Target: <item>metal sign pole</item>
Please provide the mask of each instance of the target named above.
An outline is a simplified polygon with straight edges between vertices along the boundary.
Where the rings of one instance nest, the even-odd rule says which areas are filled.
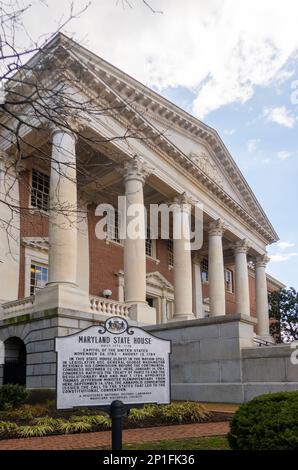
[[[125,409],[123,402],[119,400],[114,400],[111,404],[110,410],[110,414],[112,421],[112,450],[122,450],[122,422]]]

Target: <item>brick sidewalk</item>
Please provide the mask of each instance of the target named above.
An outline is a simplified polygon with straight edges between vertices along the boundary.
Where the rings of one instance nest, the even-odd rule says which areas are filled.
[[[109,446],[111,442],[111,431],[105,432],[84,433],[67,435],[62,435],[43,437],[12,439],[0,441],[0,450],[60,450],[89,449],[101,446]],[[226,435],[229,430],[229,422],[219,422],[217,423],[206,423],[146,428],[132,429],[124,430],[123,435],[123,443],[137,443],[150,442],[162,440],[169,440],[198,437],[203,437],[221,435]]]

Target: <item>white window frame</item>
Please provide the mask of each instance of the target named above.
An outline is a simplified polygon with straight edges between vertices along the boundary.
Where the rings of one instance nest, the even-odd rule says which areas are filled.
[[[209,282],[208,273],[209,275],[209,269],[208,260],[209,259],[205,258],[201,261],[200,265],[201,271],[201,279],[203,284],[205,284]]]
[[[25,250],[25,287],[24,291],[25,293],[25,297],[29,297],[30,296],[31,274],[31,264],[34,263],[39,264],[44,266],[48,266],[48,254],[47,252],[32,248],[26,247]]]
[[[120,238],[120,225],[121,223],[120,214],[115,208],[114,211],[107,211],[107,227],[106,238],[107,242],[112,242],[118,244],[123,244]]]
[[[225,282],[225,288],[227,292],[232,293],[233,293],[233,271],[229,269],[225,268],[224,270]],[[228,273],[230,277],[230,279],[228,282],[226,274],[227,275]]]
[[[48,209],[38,207],[37,205],[33,205],[32,202],[32,197],[34,188],[33,187],[33,173],[34,171],[39,173],[49,178],[49,190],[50,188],[50,178],[49,174],[37,167],[33,167],[31,168],[30,177],[30,202],[29,204],[30,208],[34,209],[35,210],[41,211],[44,213],[48,214]],[[49,191],[48,194],[42,192],[40,193],[44,196],[42,197],[47,197],[47,202],[49,202]]]

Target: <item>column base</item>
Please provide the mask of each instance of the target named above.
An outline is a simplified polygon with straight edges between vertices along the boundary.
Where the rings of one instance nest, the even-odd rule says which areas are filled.
[[[179,321],[192,320],[196,319],[195,314],[191,312],[189,313],[184,313],[174,314],[173,318],[170,319],[169,322]]]
[[[76,287],[70,283],[71,284],[51,284],[38,291],[35,295],[34,310],[36,311],[44,309],[57,308],[63,308],[81,311],[90,311],[90,301],[88,293]]]
[[[139,303],[131,305],[129,309],[129,318],[134,321],[135,321],[139,324],[146,325],[152,325],[156,324],[156,309],[152,307],[151,307],[145,302],[141,302],[143,303]]]

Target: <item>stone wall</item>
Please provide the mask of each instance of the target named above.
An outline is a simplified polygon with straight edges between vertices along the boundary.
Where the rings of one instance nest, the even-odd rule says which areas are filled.
[[[265,393],[284,390],[298,390],[298,366],[291,364],[290,357],[292,350],[286,345],[267,347],[255,346],[253,342],[253,329],[255,320],[250,317],[245,317],[238,315],[229,315],[191,321],[152,326],[145,329],[158,337],[172,340],[171,370],[172,386],[172,399],[195,400],[210,402],[222,402],[239,403],[247,401],[255,396]]]
[[[27,376],[26,385],[28,389],[37,388],[56,388],[56,357],[54,339],[57,336],[65,336],[79,331],[95,324],[100,324],[102,319],[101,315],[81,312],[63,309],[53,309],[49,310],[6,319],[0,321],[0,341],[3,350],[3,342],[10,337],[18,337],[25,343],[27,354]],[[0,384],[2,383],[3,377],[3,365],[0,369]]]

